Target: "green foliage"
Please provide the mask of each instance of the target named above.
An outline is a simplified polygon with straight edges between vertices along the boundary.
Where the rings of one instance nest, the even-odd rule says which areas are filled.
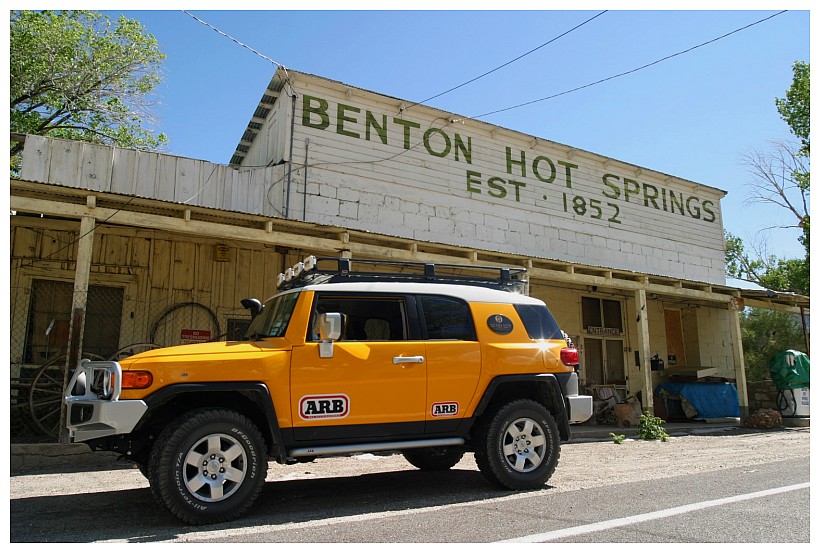
[[[12,133],[31,134],[108,144],[134,149],[154,149],[168,141],[164,134],[154,135],[142,122],[149,119],[147,96],[160,82],[159,69],[165,57],[160,51],[156,39],[146,31],[138,21],[121,17],[114,23],[98,12],[68,11],[12,11],[10,19],[10,129]],[[12,158],[22,150],[22,144],[12,142],[11,153]]]
[[[625,440],[625,435],[621,434],[610,433],[610,437],[612,437],[615,444],[622,444]]]
[[[639,418],[638,431],[639,438],[643,440],[658,440],[665,442],[669,440],[669,435],[662,426],[666,422],[660,418],[651,415],[649,411],[645,411]]]
[[[771,358],[778,352],[791,349],[805,352],[806,344],[803,334],[802,325],[799,317],[793,314],[770,310],[749,308],[741,312],[741,331],[747,380],[752,381],[770,380],[769,366]]]
[[[789,126],[793,134],[800,139],[802,145],[801,152],[808,157],[810,150],[810,64],[798,61],[793,64],[793,82],[786,94],[786,98],[779,98],[775,100],[776,106],[782,118]]]
[[[786,98],[779,98],[775,100],[778,111],[784,121],[788,124],[791,131],[801,142],[801,148],[799,154],[807,158],[810,157],[810,65],[804,62],[798,62],[793,63],[793,82],[786,94]],[[793,170],[791,176],[794,183],[803,191],[808,191],[810,187],[810,172],[806,170]],[[808,212],[800,223],[803,234],[799,241],[805,247],[808,261],[810,247],[809,243],[810,235],[810,222]]]
[[[786,291],[808,296],[810,292],[810,262],[808,252],[805,259],[785,259],[772,256],[765,258],[754,258],[746,253],[742,240],[725,231],[725,254],[726,270],[728,275],[757,284],[767,289],[775,291]]]
[[[745,252],[743,242],[727,232],[725,236],[727,275],[752,282],[770,290],[794,292],[805,296],[810,296],[810,217],[809,210],[810,168],[810,65],[804,62],[795,62],[793,66],[793,81],[784,98],[774,100],[777,110],[792,132],[800,141],[800,147],[780,143],[773,152],[759,153],[747,156],[747,161],[756,180],[751,200],[776,205],[792,217],[792,224],[784,226],[800,229],[802,234],[798,239],[805,249],[805,259],[783,259],[772,256],[759,255],[753,258]]]

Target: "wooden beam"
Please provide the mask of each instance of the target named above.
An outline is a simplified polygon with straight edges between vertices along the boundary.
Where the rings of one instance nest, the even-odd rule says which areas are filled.
[[[641,376],[642,407],[644,411],[648,410],[650,414],[654,414],[653,387],[650,358],[650,343],[646,289],[638,288],[634,292],[635,305],[637,316],[637,336],[638,340],[637,349],[639,353],[639,369]]]

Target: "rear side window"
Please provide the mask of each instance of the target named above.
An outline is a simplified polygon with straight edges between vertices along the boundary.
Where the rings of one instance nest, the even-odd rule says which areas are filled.
[[[563,335],[557,323],[545,305],[516,305],[514,306],[520,317],[530,338],[535,339],[562,339]]]
[[[422,307],[427,336],[427,340],[450,340],[475,341],[476,337],[472,318],[467,304],[460,300],[453,298],[437,296],[419,296],[420,302]]]

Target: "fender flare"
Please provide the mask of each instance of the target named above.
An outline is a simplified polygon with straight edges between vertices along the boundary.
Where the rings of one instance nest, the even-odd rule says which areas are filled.
[[[219,393],[239,395],[252,404],[264,420],[254,416],[254,422],[260,427],[259,429],[268,442],[268,457],[283,460],[286,454],[281,430],[279,426],[275,407],[267,385],[261,382],[211,382],[209,383],[194,383],[176,384],[165,387],[152,394],[144,399],[149,408],[134,431],[139,431],[144,425],[148,423],[157,412],[171,407],[174,401],[182,400],[185,396]],[[208,403],[202,403],[201,407],[207,407]]]
[[[506,384],[518,384],[526,382],[531,382],[535,385],[535,389],[540,391],[541,395],[539,402],[551,407],[551,411],[558,425],[560,435],[562,440],[570,440],[570,428],[566,403],[561,386],[556,375],[548,373],[536,374],[502,375],[493,378],[486,388],[484,393],[474,413],[475,420],[482,415],[490,405],[498,390]]]

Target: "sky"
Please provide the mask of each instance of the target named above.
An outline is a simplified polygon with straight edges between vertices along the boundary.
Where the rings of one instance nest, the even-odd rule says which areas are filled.
[[[768,253],[783,257],[803,257],[797,231],[759,231],[793,222],[783,209],[748,203],[751,175],[742,157],[755,150],[769,150],[773,141],[791,140],[789,129],[776,111],[775,98],[783,98],[792,81],[792,63],[810,60],[810,14],[808,9],[789,11],[703,46],[692,48],[778,13],[784,8],[768,9],[747,1],[753,10],[722,9],[690,11],[648,11],[627,5],[620,9],[580,2],[580,11],[537,11],[512,2],[505,11],[427,10],[436,3],[413,3],[421,9],[376,11],[369,9],[334,11],[333,6],[365,6],[369,4],[319,2],[309,11],[239,9],[230,11],[161,9],[162,2],[139,3],[152,11],[113,11],[94,6],[114,18],[121,14],[139,20],[156,39],[165,55],[162,84],[156,89],[153,127],[169,136],[166,153],[227,164],[277,65],[412,102],[417,102],[727,191],[722,203],[724,227],[750,244],[766,243]],[[439,94],[502,66],[496,71],[445,94]],[[586,85],[626,72],[631,73],[591,86]],[[386,1],[377,5],[390,8],[401,4]],[[633,70],[687,50],[645,68]]]

